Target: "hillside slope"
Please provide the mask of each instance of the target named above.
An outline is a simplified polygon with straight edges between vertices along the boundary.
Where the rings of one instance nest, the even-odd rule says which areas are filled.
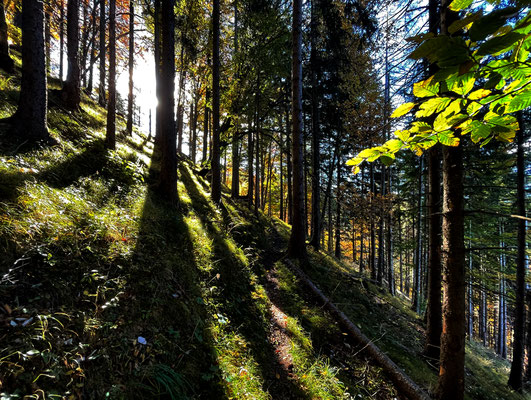
[[[179,208],[169,207],[151,191],[158,162],[151,157],[152,143],[138,131],[131,137],[120,135],[116,152],[108,152],[103,147],[105,112],[87,97],[79,114],[68,114],[52,102],[49,114],[50,129],[58,144],[52,147],[32,147],[11,136],[8,127],[0,125],[0,255],[0,326],[0,392],[3,398],[133,399],[137,398],[278,399],[402,398],[383,373],[363,356],[363,348],[353,342],[323,308],[311,298],[282,260],[290,228],[282,222],[250,211],[244,201],[232,202],[224,192],[224,207],[216,208],[209,200],[209,186],[190,162],[182,158],[179,169]],[[422,345],[422,322],[408,309],[407,302],[391,297],[353,273],[352,267],[320,253],[310,253],[311,262],[305,271],[350,318],[420,384],[432,390],[437,375],[419,355]],[[474,343],[468,349],[468,397],[475,399],[522,399],[504,388],[508,364]],[[8,116],[14,109],[18,82],[1,74],[0,117]]]

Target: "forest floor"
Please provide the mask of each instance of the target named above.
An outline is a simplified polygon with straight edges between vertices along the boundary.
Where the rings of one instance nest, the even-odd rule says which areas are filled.
[[[152,158],[152,143],[140,131],[129,137],[120,132],[116,152],[104,150],[105,111],[85,96],[80,113],[66,113],[50,99],[49,128],[58,144],[52,147],[33,147],[11,136],[8,126],[0,126],[0,370],[0,398],[141,399],[151,398],[258,399],[402,399],[381,369],[375,366],[334,320],[300,285],[294,274],[282,263],[290,227],[281,221],[250,210],[244,201],[232,201],[225,188],[222,207],[215,207],[209,199],[209,185],[186,158],[180,159],[178,191],[179,207],[170,207],[151,191],[159,161]],[[304,271],[347,316],[421,386],[433,391],[437,372],[421,357],[423,328],[421,319],[412,312],[407,298],[392,297],[354,272],[358,267],[310,250],[310,262]],[[507,391],[508,362],[473,341],[467,348],[467,398],[472,399],[519,399],[530,398]],[[0,118],[9,116],[15,109],[19,81],[0,74]],[[125,129],[120,119],[119,130]]]

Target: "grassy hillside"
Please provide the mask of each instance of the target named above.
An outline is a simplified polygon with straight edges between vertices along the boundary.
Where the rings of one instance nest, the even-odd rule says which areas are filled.
[[[232,202],[225,191],[223,208],[217,208],[209,201],[209,186],[186,159],[179,162],[179,207],[171,207],[152,193],[158,162],[152,160],[152,143],[139,131],[129,138],[120,133],[115,153],[103,148],[105,112],[89,98],[84,98],[81,113],[67,114],[51,99],[48,125],[58,145],[40,148],[11,137],[8,126],[0,126],[0,366],[0,391],[2,399],[29,398],[143,399],[147,398],[282,399],[401,398],[380,370],[365,359],[362,351],[303,289],[281,260],[290,228],[282,222],[249,211],[245,202]],[[432,390],[437,375],[419,355],[422,344],[422,322],[408,309],[408,304],[355,277],[350,266],[324,255],[311,253],[311,264],[305,271],[368,336],[398,363],[420,384]],[[472,399],[523,399],[504,388],[508,364],[474,343],[468,348],[468,396]],[[0,75],[0,118],[10,115],[15,109],[18,79]]]

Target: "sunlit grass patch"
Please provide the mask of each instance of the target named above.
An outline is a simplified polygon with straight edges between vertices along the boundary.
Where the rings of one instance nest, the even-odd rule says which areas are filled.
[[[224,384],[226,387],[228,399],[270,399],[270,394],[263,390],[263,378],[259,366],[255,360],[252,353],[249,348],[249,343],[241,336],[234,332],[224,332],[224,328],[218,328],[214,334],[215,345],[218,364]],[[221,320],[221,324],[226,323]]]

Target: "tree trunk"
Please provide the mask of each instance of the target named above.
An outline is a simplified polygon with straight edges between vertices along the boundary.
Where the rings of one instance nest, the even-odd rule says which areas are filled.
[[[441,279],[441,257],[440,250],[441,246],[440,189],[441,182],[440,177],[440,146],[436,145],[428,150],[428,192],[427,205],[429,226],[428,237],[428,282],[427,305],[427,319],[426,340],[424,354],[428,357],[432,359],[438,360],[440,355],[440,338],[442,330]]]
[[[51,71],[50,67],[51,63],[51,25],[50,27],[51,21],[51,6],[49,1],[44,1],[45,23],[45,54],[46,72],[48,76]],[[0,1],[2,4],[3,0]],[[1,15],[1,10],[0,13]]]
[[[1,0],[0,3],[0,68],[4,69],[5,71],[10,73],[14,71],[14,62],[9,54],[8,31],[8,26],[6,21],[4,5],[4,0]]]
[[[99,36],[99,102],[100,106],[104,107],[106,103],[105,78],[106,74],[106,12],[105,8],[106,0],[100,0]],[[158,16],[157,9],[157,5],[160,0],[155,0],[155,15]],[[157,38],[157,30],[155,27],[155,42],[158,43]],[[155,57],[157,61],[157,50],[155,47]],[[157,21],[155,23],[156,28],[158,26]],[[157,69],[158,60],[155,64]]]
[[[370,244],[369,259],[370,273],[371,279],[376,280],[377,275],[375,257],[376,254],[375,249],[376,244],[375,243],[376,240],[375,235],[375,228],[374,217],[375,213],[374,206],[375,191],[374,170],[374,166],[371,162],[370,167],[370,185],[371,189],[370,200]]]
[[[160,111],[161,147],[162,155],[160,175],[160,179],[158,190],[161,196],[172,203],[177,203],[177,170],[176,147],[176,135],[174,115],[175,67],[175,61],[174,57],[175,49],[174,35],[175,31],[175,21],[174,6],[175,0],[162,0],[161,7],[162,12],[161,19],[161,35],[162,47],[161,51],[160,88]]]
[[[129,74],[128,89],[128,109],[126,129],[127,134],[131,136],[132,135],[133,121],[133,107],[134,95],[133,91],[134,87],[133,83],[134,63],[134,20],[135,16],[134,11],[134,2],[130,0],[129,15],[129,51],[128,70]]]
[[[418,191],[417,204],[418,214],[416,224],[416,241],[414,274],[414,288],[412,309],[418,314],[420,314],[421,292],[422,285],[421,281],[422,277],[421,271],[422,267],[422,233],[421,229],[422,215],[422,187],[423,165],[423,157],[420,158],[418,185]]]
[[[392,295],[395,295],[395,282],[393,246],[393,217],[392,190],[392,168],[390,167],[388,171],[388,177],[387,181],[388,185],[388,193],[390,197],[389,201],[390,205],[387,215],[387,246],[388,284],[389,290]]]
[[[302,155],[302,130],[303,126],[302,115],[302,0],[293,0],[292,54],[292,136],[293,176],[293,180],[292,229],[288,245],[288,256],[304,260],[306,257],[305,239],[304,206],[304,184],[303,175],[304,161]]]
[[[283,161],[283,155],[284,151],[283,148],[284,144],[283,131],[280,127],[279,138],[280,162],[279,168],[280,182],[280,188],[279,211],[279,218],[283,221],[285,221],[284,198],[284,184]],[[282,117],[280,113],[279,118],[279,126],[282,127]]]
[[[211,196],[214,203],[220,203],[221,199],[221,186],[220,163],[220,136],[219,127],[220,105],[220,89],[219,87],[220,73],[219,69],[220,67],[220,7],[219,0],[214,0],[213,5],[213,61],[212,65],[213,99],[213,129],[212,152],[212,169]]]
[[[292,208],[293,200],[293,192],[292,188],[293,184],[292,163],[291,152],[290,127],[289,111],[286,111],[286,135],[287,165],[287,202],[286,207],[288,215],[288,224],[292,224],[293,214],[293,206]]]
[[[206,89],[205,100],[204,121],[203,138],[202,159],[202,163],[204,163],[208,160],[208,156],[209,130],[209,124],[210,114],[208,104],[210,101],[210,91],[208,88]]]
[[[231,189],[231,197],[234,199],[238,198],[240,193],[240,164],[239,141],[239,135],[237,127],[234,130],[231,143],[232,155],[232,166]],[[239,24],[238,4],[235,0],[234,5],[234,55],[237,57],[239,50],[239,29],[238,22]],[[238,73],[238,66],[236,66],[235,79],[237,83],[239,78]],[[282,201],[282,194],[281,196],[281,203]]]
[[[59,55],[60,62],[59,71],[59,80],[63,86],[64,64],[64,0],[60,0],[60,10],[59,33],[59,46],[60,44]]]
[[[337,184],[336,207],[336,215],[335,238],[335,249],[334,254],[336,258],[340,259],[341,257],[341,196],[341,159],[340,154],[341,154],[338,143],[338,152],[337,175]]]
[[[516,294],[513,347],[513,359],[508,384],[513,390],[521,391],[522,387],[523,364],[524,358],[525,298],[525,287],[526,265],[525,261],[526,241],[526,228],[525,219],[521,218],[517,220],[517,248],[516,271]],[[517,134],[517,197],[516,201],[517,215],[524,217],[526,216],[525,203],[525,183],[524,124],[522,116],[522,112],[518,112],[517,117],[520,128]]]
[[[317,75],[317,50],[316,45],[317,33],[317,21],[316,8],[315,4],[316,0],[311,0],[311,30],[310,34],[311,48],[310,60],[311,70],[311,82],[312,86],[311,91],[312,115],[312,180],[311,184],[312,190],[311,237],[309,244],[313,246],[316,250],[319,250],[320,244],[320,229],[321,225],[320,204],[320,161],[319,157],[320,149],[320,131],[319,108],[317,90],[318,86]]]
[[[443,235],[443,248],[442,255],[444,268],[443,273],[443,325],[441,339],[441,352],[439,376],[437,392],[437,398],[441,400],[463,400],[464,394],[465,327],[465,284],[464,235],[463,222],[464,218],[463,205],[463,171],[462,146],[455,147],[443,146],[443,186],[444,190],[442,231]]]
[[[384,248],[384,244],[385,240],[384,235],[385,211],[384,203],[380,204],[379,216],[380,215],[379,221],[378,234],[378,251],[377,274],[377,282],[381,285],[383,280],[384,270],[384,259],[385,255]],[[386,170],[384,164],[381,164],[380,197],[381,195],[382,201],[385,196],[386,184]]]
[[[97,29],[98,27],[96,23],[97,10],[98,0],[93,1],[92,15],[91,20],[92,18],[92,42],[90,54],[89,75],[87,88],[87,92],[89,95],[93,92],[93,88],[94,66],[96,58],[96,43]]]
[[[79,45],[79,0],[68,0],[67,9],[67,51],[68,67],[67,76],[63,90],[63,100],[65,107],[71,110],[78,110],[80,105],[80,84]]]
[[[44,14],[42,1],[24,0],[22,4],[22,66],[21,87],[17,111],[13,115],[12,120],[16,133],[33,141],[41,141],[45,142],[50,139],[47,127],[47,83],[45,65],[44,30]]]
[[[109,0],[109,97],[107,107],[107,125],[105,147],[112,150],[116,148],[116,99],[116,0]]]

